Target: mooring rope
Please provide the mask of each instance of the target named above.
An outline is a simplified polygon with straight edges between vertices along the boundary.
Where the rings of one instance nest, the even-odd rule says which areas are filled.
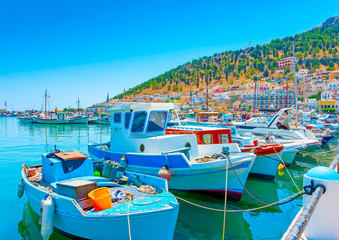
[[[129,201],[128,206],[127,215],[128,225],[129,235],[129,239],[132,240],[131,235],[131,233],[130,220],[129,215],[130,205],[131,201]]]
[[[227,162],[228,160],[230,164],[233,171],[239,182],[245,191],[255,200],[264,205],[268,204],[258,199],[249,192],[240,179],[237,174],[232,163],[229,158],[222,153],[221,154],[226,158]]]
[[[227,209],[226,210],[213,208],[208,207],[198,204],[192,202],[177,196],[174,197],[176,198],[194,206],[208,210],[220,212],[224,212],[224,211],[232,213],[237,212],[244,212],[253,211],[265,208],[276,205],[285,201],[286,200],[294,198],[298,195],[301,196],[303,193],[303,191],[301,191],[288,197],[270,204],[266,204],[266,205],[254,208],[246,209],[233,210]]]
[[[300,190],[293,178],[290,173],[288,169],[287,168],[285,163],[281,157],[277,152],[274,146],[273,147],[273,148],[276,153],[279,157],[285,168],[288,174],[293,182],[295,186],[298,190],[300,193]]]

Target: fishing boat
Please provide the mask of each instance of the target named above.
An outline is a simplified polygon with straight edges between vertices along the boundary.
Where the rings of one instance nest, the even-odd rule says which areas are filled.
[[[256,157],[249,174],[250,177],[267,180],[273,180],[276,174],[280,160],[283,148],[283,145],[279,144],[267,144],[259,145],[257,140],[255,140],[250,143],[242,144],[239,141],[238,144],[242,152],[252,152],[256,154]],[[211,144],[223,144],[227,147],[227,144],[233,143],[233,138],[231,134],[231,129],[224,128],[193,126],[177,126],[167,128],[166,134],[192,134],[196,135],[198,145]]]
[[[170,176],[167,177],[170,189],[190,191],[196,191],[225,194],[225,184],[226,172],[228,172],[227,185],[227,196],[235,200],[239,200],[243,192],[246,181],[255,157],[255,153],[242,153],[237,144],[231,143],[227,145],[229,149],[223,149],[224,144],[204,145],[198,145],[197,140],[195,135],[165,135],[169,111],[175,107],[172,103],[143,103],[141,104],[124,104],[111,108],[111,139],[109,143],[97,144],[89,144],[88,148],[90,156],[97,161],[101,161],[104,159],[114,160],[119,162],[123,156],[128,160],[127,169],[131,171],[157,176],[162,167],[170,172]]]
[[[87,124],[88,122],[88,116],[83,116],[78,113],[74,116],[70,117],[64,112],[60,110],[56,110],[49,113],[47,111],[47,99],[48,95],[47,94],[47,89],[45,92],[45,108],[44,113],[42,113],[37,116],[33,116],[33,122],[35,122],[41,124]],[[80,107],[80,102],[78,99],[78,110]]]
[[[21,123],[34,123],[36,122],[33,116],[27,115],[29,116],[19,116],[18,119]]]
[[[35,214],[40,217],[42,239],[48,239],[54,230],[72,239],[141,239],[173,239],[178,213],[179,206],[177,200],[168,190],[167,181],[157,177],[125,171],[123,165],[112,165],[111,161],[103,164],[94,163],[93,160],[78,152],[62,152],[55,150],[50,153],[42,155],[42,165],[27,166],[23,164],[21,171],[22,178],[19,184],[18,196],[21,197],[25,193]],[[102,177],[94,175],[94,170],[102,174]]]
[[[88,116],[84,116],[78,115],[79,116],[70,117],[68,118],[69,122],[69,124],[87,124],[89,120]]]
[[[67,124],[69,123],[69,119],[65,116],[65,113],[59,110],[55,110],[57,111],[51,111],[49,115],[35,116],[33,118],[36,123],[43,124]]]

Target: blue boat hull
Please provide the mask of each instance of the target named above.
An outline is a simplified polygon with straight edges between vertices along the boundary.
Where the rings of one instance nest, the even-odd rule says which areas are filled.
[[[290,166],[292,164],[297,153],[297,150],[290,149],[288,148],[284,148],[282,152],[282,153],[281,157],[284,162],[286,166]]]
[[[280,160],[280,158],[278,154],[268,154],[270,155],[257,156],[251,168],[249,176],[254,178],[266,180],[272,180],[275,178]]]
[[[133,204],[133,201],[130,205],[131,212],[126,214],[127,208],[122,212],[106,212],[109,210],[101,211],[99,214],[95,212],[91,213],[85,212],[76,204],[74,199],[62,196],[56,194],[52,194],[53,200],[55,202],[56,208],[53,220],[53,225],[57,231],[66,236],[80,239],[129,239],[129,227],[127,215],[129,215],[131,236],[134,239],[146,240],[151,239],[173,239],[174,229],[175,229],[179,206],[176,202],[169,202],[168,207],[161,209],[156,209],[152,210],[152,205],[148,206],[149,210],[141,213],[133,211],[133,208],[141,207]],[[41,200],[47,195],[47,191],[37,187],[30,183],[27,179],[23,178],[25,193],[34,212],[38,217],[40,213]]]
[[[169,168],[172,172],[171,178],[168,184],[170,189],[185,191],[194,191],[210,193],[223,194],[225,193],[226,159],[217,160],[205,163],[195,164],[190,164],[185,161],[182,154],[167,155],[167,163]],[[119,162],[124,155],[128,162],[127,169],[130,171],[154,176],[158,176],[159,170],[164,166],[166,159],[164,155],[144,154],[127,153],[123,154],[111,152],[97,147],[99,145],[89,145],[88,151],[91,157],[97,161],[103,161],[103,159],[107,159]],[[243,187],[246,183],[250,169],[251,169],[254,157],[252,158],[247,158],[243,160],[233,162],[233,169],[230,164],[228,168],[227,195],[235,200],[240,200],[244,189]]]

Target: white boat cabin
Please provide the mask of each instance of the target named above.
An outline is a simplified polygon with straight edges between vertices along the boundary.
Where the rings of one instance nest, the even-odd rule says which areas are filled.
[[[110,151],[115,152],[119,152],[123,154],[130,153],[161,154],[168,154],[182,152],[187,152],[186,156],[195,158],[204,155],[212,155],[216,153],[220,153],[222,148],[226,144],[217,144],[205,146],[198,146],[196,137],[194,134],[182,135],[167,135],[165,134],[169,117],[169,110],[174,109],[174,105],[171,103],[143,103],[139,104],[119,105],[110,109],[111,119],[111,132]],[[240,150],[235,143],[234,146],[230,146],[233,152],[240,152]]]

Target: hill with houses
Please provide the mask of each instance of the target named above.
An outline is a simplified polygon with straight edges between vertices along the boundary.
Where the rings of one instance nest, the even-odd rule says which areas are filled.
[[[327,19],[321,26],[297,35],[280,39],[275,39],[267,44],[254,46],[244,49],[223,52],[193,60],[168,71],[128,90],[124,93],[119,94],[114,98],[121,98],[126,95],[132,97],[150,94],[152,95],[162,93],[177,93],[186,91],[190,88],[201,92],[206,85],[213,86],[220,86],[224,88],[229,88],[253,82],[257,77],[264,80],[281,79],[284,81],[289,81],[294,77],[287,58],[292,57],[292,46],[294,41],[295,45],[296,70],[307,69],[310,73],[314,72],[318,69],[324,68],[332,72],[338,68],[339,58],[339,25],[338,16]],[[278,64],[283,59],[286,59],[288,64]]]

